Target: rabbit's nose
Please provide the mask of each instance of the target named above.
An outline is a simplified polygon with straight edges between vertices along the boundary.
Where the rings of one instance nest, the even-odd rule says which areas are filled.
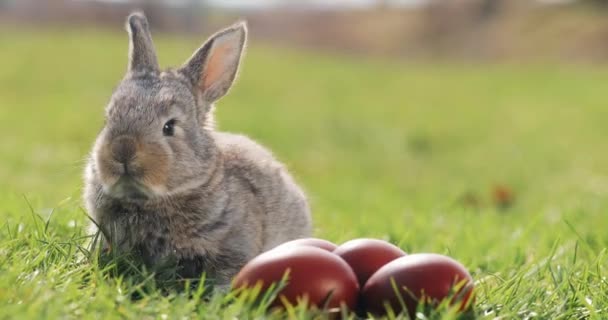
[[[111,146],[111,150],[113,158],[117,161],[123,164],[127,164],[127,163],[134,158],[136,151],[136,145],[135,141],[132,137],[126,136],[121,136],[114,139]]]

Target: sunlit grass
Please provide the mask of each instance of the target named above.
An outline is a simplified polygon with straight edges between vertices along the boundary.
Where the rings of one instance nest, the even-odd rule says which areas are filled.
[[[222,130],[246,133],[273,150],[307,190],[312,204],[316,235],[337,242],[356,237],[377,237],[391,240],[409,252],[433,252],[449,254],[467,266],[478,283],[475,308],[480,318],[605,318],[608,311],[606,210],[608,189],[608,169],[606,87],[608,83],[608,68],[602,66],[414,64],[403,61],[364,60],[256,46],[254,34],[240,78],[230,95],[218,103],[217,117]],[[83,258],[86,254],[85,226],[88,222],[80,203],[82,165],[102,122],[103,108],[112,90],[122,76],[126,65],[126,35],[90,31],[2,31],[0,38],[0,240],[0,318],[179,318],[184,317],[235,318],[262,316],[248,304],[226,302],[227,296],[217,296],[204,303],[187,292],[142,291],[140,299],[131,299],[133,293],[149,285],[150,277],[112,277],[98,264]],[[156,38],[161,64],[180,65],[203,40],[161,36]],[[492,196],[498,187],[512,190],[512,204],[503,209]]]

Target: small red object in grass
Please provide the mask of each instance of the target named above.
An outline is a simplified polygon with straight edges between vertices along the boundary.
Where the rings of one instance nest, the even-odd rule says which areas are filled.
[[[406,255],[406,253],[398,247],[388,242],[382,240],[361,238],[348,241],[336,248],[333,252],[345,260],[351,267],[357,276],[361,289],[364,286],[366,281],[380,268],[389,262]]]
[[[318,308],[328,307],[328,309],[339,308],[344,305],[352,310],[356,307],[359,291],[357,279],[349,265],[337,255],[319,248],[304,246],[287,246],[268,251],[254,258],[242,268],[233,281],[233,288],[253,287],[261,282],[263,292],[268,289],[272,283],[278,283],[289,269],[289,277],[286,285],[278,294],[278,298],[273,301],[272,306],[279,307],[283,305],[281,298],[293,305],[297,305],[298,301],[307,297],[309,304]]]
[[[508,186],[502,185],[497,185],[493,187],[492,194],[493,201],[495,205],[502,209],[506,209],[512,205],[515,199],[514,193]]]
[[[403,311],[399,299],[402,298],[410,317],[414,318],[417,305],[422,297],[428,303],[437,304],[453,293],[453,299],[451,303],[460,303],[460,310],[464,311],[472,294],[473,282],[469,273],[460,263],[449,257],[437,254],[413,254],[389,262],[370,277],[362,291],[363,303],[367,311],[377,315],[384,315],[386,311],[384,303],[387,302],[396,313]],[[452,293],[458,287],[458,292]],[[397,290],[402,297],[397,296]]]
[[[282,248],[289,246],[307,246],[316,247],[331,252],[336,249],[337,245],[329,241],[323,239],[315,238],[302,238],[283,243],[279,245],[273,249]]]

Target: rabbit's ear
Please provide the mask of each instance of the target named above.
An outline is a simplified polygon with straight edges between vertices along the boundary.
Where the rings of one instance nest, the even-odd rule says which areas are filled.
[[[197,88],[206,102],[212,103],[224,96],[232,85],[237,73],[242,53],[245,45],[247,34],[247,27],[245,22],[240,22],[215,34],[201,47],[192,56],[184,65],[180,70],[183,74],[187,76]]]
[[[129,15],[127,19],[126,27],[130,38],[128,72],[148,71],[159,72],[159,67],[151,36],[148,27],[148,23],[144,14],[140,12],[136,12]]]

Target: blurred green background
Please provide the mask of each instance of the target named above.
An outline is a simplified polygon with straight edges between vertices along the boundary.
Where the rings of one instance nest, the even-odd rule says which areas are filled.
[[[464,263],[481,282],[482,291],[476,303],[481,317],[599,317],[608,313],[606,273],[608,169],[606,87],[608,83],[608,16],[602,1],[537,2],[533,4],[484,1],[448,1],[443,5],[394,6],[389,0],[369,7],[350,7],[347,2],[332,8],[227,8],[208,4],[199,24],[180,19],[179,5],[164,16],[158,6],[148,5],[155,43],[163,66],[180,65],[216,28],[243,17],[252,21],[250,43],[236,86],[216,105],[219,129],[247,134],[275,152],[307,191],[313,208],[315,235],[338,242],[357,237],[377,237],[391,240],[410,252],[432,251],[451,255]],[[52,212],[51,231],[59,240],[81,234],[87,219],[81,207],[82,170],[88,153],[103,122],[103,108],[126,68],[127,37],[121,28],[125,12],[138,5],[51,1],[44,4],[47,15],[23,8],[11,1],[0,4],[0,193],[0,250],[4,255],[0,267],[6,274],[0,300],[12,306],[5,315],[25,313],[39,318],[44,310],[56,316],[77,316],[56,290],[72,286],[63,281],[41,285],[23,276],[40,267],[19,259],[26,251],[45,252],[27,243],[34,226],[30,210],[47,220]],[[92,306],[80,300],[80,312],[93,312]],[[524,282],[519,290],[513,289],[512,279],[529,280]],[[69,264],[56,263],[58,270],[69,270]],[[29,308],[13,305],[17,300],[30,304]],[[175,308],[168,313],[176,316],[186,311]],[[48,290],[43,302],[36,290]],[[15,282],[22,289],[9,293]],[[123,303],[137,311],[137,304]]]

